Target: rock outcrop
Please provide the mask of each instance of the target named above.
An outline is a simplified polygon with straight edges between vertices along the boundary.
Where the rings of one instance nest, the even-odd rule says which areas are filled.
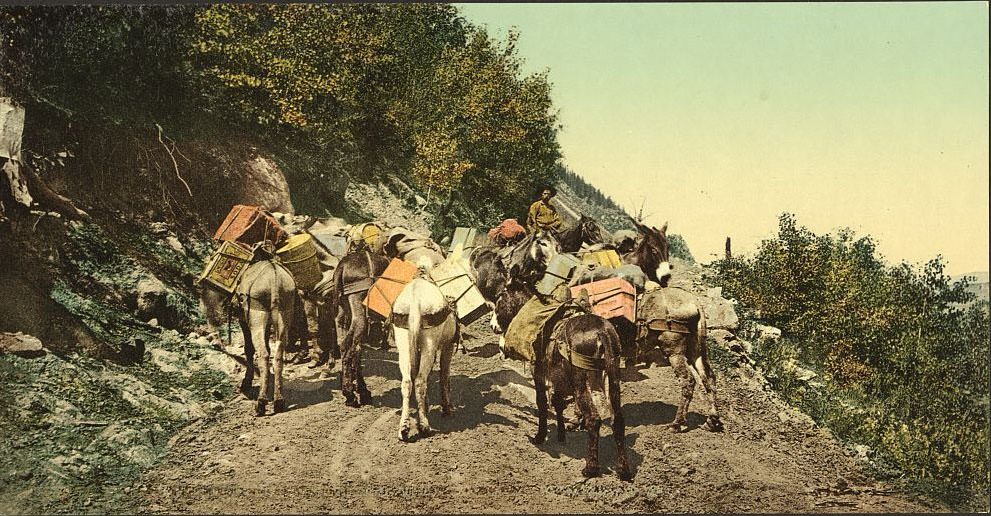
[[[294,211],[290,195],[289,186],[284,174],[277,164],[271,159],[261,155],[257,155],[244,163],[241,179],[235,183],[237,186],[235,194],[238,204],[259,205],[268,210],[293,215]]]

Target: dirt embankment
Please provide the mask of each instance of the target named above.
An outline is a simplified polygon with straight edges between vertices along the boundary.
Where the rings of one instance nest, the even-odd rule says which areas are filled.
[[[520,363],[501,359],[494,336],[481,320],[467,330],[469,354],[454,357],[451,395],[457,411],[448,419],[440,415],[436,379],[432,376],[430,419],[438,433],[411,443],[399,442],[400,377],[395,349],[366,351],[364,372],[375,399],[373,407],[346,408],[338,390],[338,371],[322,375],[301,365],[288,368],[288,412],[260,418],[252,417],[249,402],[241,397],[229,403],[221,412],[182,431],[173,441],[168,462],[144,476],[137,488],[139,510],[158,513],[456,512],[928,512],[941,509],[869,479],[834,437],[766,392],[741,369],[719,377],[718,393],[726,428],[724,433],[709,433],[700,428],[703,418],[693,410],[688,433],[676,434],[662,426],[673,419],[680,389],[669,367],[644,367],[626,372],[622,393],[630,460],[636,477],[628,484],[612,475],[615,447],[608,425],[604,425],[600,449],[604,476],[587,480],[581,477],[587,434],[569,431],[567,443],[555,442],[553,429],[546,444],[534,447],[527,439],[537,428],[532,382]]]

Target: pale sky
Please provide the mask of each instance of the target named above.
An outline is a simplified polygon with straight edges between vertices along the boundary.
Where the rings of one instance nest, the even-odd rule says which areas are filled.
[[[501,40],[512,26],[521,34],[518,46],[527,73],[548,69],[563,128],[559,136],[565,163],[630,211],[646,197],[648,221],[657,225],[669,220],[669,231],[682,235],[699,262],[722,256],[726,236],[732,237],[734,254],[753,253],[760,240],[776,235],[778,214],[794,212],[799,222],[820,235],[846,226],[875,237],[887,261],[921,263],[942,253],[949,275],[989,269],[988,3],[965,3],[623,4],[457,4],[463,15]]]

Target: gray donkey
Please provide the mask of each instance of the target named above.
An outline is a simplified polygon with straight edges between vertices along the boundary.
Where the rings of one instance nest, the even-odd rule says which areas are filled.
[[[239,320],[244,338],[244,349],[247,367],[240,391],[246,395],[251,388],[256,365],[254,359],[256,342],[258,347],[261,384],[255,406],[256,416],[264,416],[267,400],[270,361],[274,356],[274,413],[285,411],[285,403],[283,395],[283,371],[284,349],[289,339],[289,327],[294,316],[296,285],[291,273],[274,258],[253,262],[246,270],[235,292],[240,310]],[[271,323],[271,332],[267,331]]]

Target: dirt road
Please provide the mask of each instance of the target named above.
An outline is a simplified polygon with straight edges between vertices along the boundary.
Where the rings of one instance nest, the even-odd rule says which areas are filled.
[[[677,435],[661,425],[672,421],[679,392],[670,367],[641,368],[621,384],[629,454],[635,477],[631,483],[620,482],[612,472],[615,448],[609,428],[604,424],[600,449],[604,476],[585,481],[579,473],[584,464],[586,433],[570,432],[566,443],[555,442],[553,424],[547,443],[534,447],[526,439],[536,431],[536,412],[530,380],[519,363],[502,360],[491,332],[481,321],[467,330],[469,354],[456,354],[452,369],[452,398],[457,412],[450,418],[440,416],[436,371],[431,379],[431,423],[438,433],[408,444],[398,441],[400,380],[396,351],[366,350],[364,370],[375,405],[358,409],[346,408],[337,388],[338,369],[327,377],[301,366],[288,367],[288,412],[256,418],[243,396],[233,401],[213,419],[196,422],[173,439],[170,457],[162,466],[147,473],[138,486],[144,511],[156,513],[470,512],[585,513],[622,512],[930,512],[942,509],[869,480],[832,437],[741,377],[725,374],[717,381],[726,431],[712,434],[699,427],[703,419],[696,411],[689,415],[690,431]]]

